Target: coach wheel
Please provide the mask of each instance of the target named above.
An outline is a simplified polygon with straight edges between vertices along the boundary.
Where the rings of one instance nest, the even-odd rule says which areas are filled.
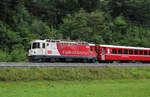
[[[51,62],[55,62],[57,60],[55,58],[51,58],[50,61]]]

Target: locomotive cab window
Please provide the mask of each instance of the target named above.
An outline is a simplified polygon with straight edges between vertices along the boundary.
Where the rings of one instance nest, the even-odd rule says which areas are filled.
[[[40,48],[40,43],[38,42],[36,42],[32,44],[32,49]]]

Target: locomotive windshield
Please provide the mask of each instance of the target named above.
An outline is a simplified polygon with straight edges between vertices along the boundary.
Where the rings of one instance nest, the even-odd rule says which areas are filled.
[[[34,42],[32,45],[32,49],[40,48],[40,43],[38,42]]]

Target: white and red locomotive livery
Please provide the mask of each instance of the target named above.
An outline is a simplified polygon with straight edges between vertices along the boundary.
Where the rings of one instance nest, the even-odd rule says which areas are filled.
[[[32,61],[78,61],[91,62],[96,60],[97,53],[95,51],[95,46],[94,44],[90,44],[86,42],[78,42],[68,41],[54,40],[50,40],[46,39],[44,40],[38,40],[32,41],[31,45],[31,49],[29,51],[29,60]]]
[[[43,40],[36,40],[31,42],[31,49],[29,50],[29,54],[28,56],[30,61],[47,61],[51,62],[58,61],[69,61],[88,62],[95,62],[96,60],[100,62],[103,61],[142,61],[150,61],[150,48],[136,47],[122,46],[104,45],[98,45],[92,44],[85,42],[78,42],[68,41],[54,40],[50,40],[47,39]]]

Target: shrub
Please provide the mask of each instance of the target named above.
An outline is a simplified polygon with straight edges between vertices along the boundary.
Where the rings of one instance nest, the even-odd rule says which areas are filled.
[[[0,62],[7,62],[11,60],[11,58],[8,53],[7,53],[2,50],[0,50]]]
[[[35,67],[33,68],[6,68],[0,69],[0,81],[23,81],[40,80],[57,81],[64,80],[68,81],[73,80],[101,80],[110,79],[114,80],[121,79],[150,79],[150,67],[110,67],[92,68],[39,68]]]
[[[11,61],[14,62],[26,62],[27,60],[27,53],[24,49],[20,48],[17,48],[13,50],[12,51],[10,54],[12,58]]]

